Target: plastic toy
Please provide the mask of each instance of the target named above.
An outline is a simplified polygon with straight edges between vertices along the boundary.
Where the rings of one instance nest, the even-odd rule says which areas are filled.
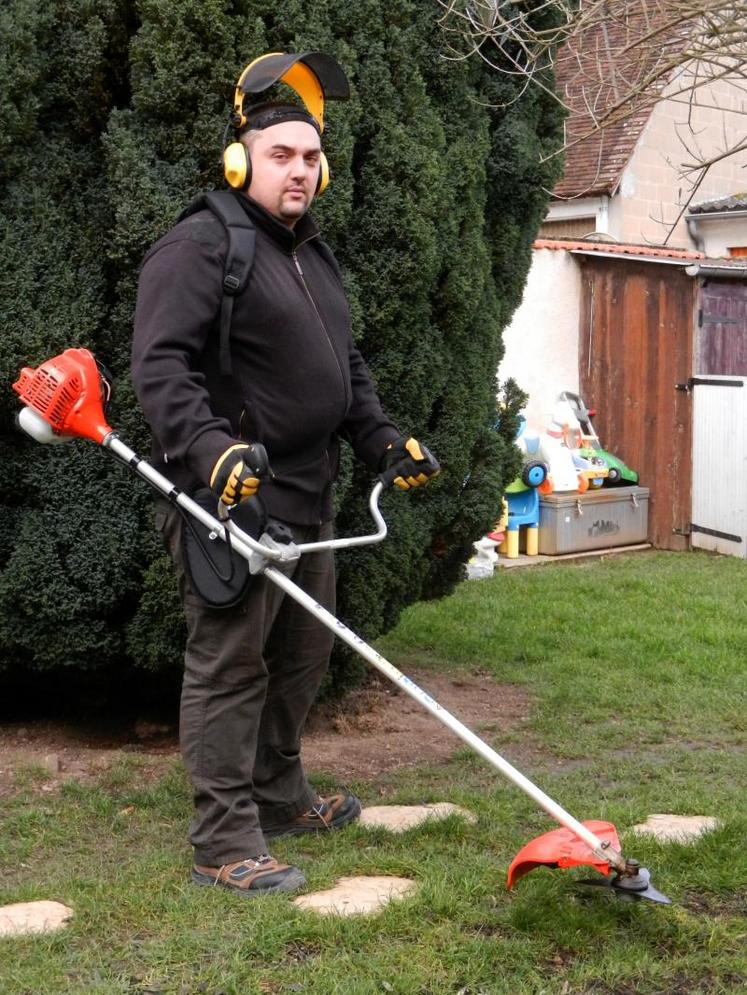
[[[579,456],[586,458],[601,458],[607,466],[608,470],[604,483],[609,486],[632,485],[639,484],[639,474],[630,468],[618,457],[603,448],[592,421],[596,411],[587,408],[580,396],[568,391],[562,391],[558,398],[558,404],[568,427],[568,433],[572,437],[569,443],[570,447],[577,449]]]
[[[549,427],[541,436],[539,446],[539,455],[547,466],[554,492],[586,492],[589,486],[588,476],[578,469],[573,454],[566,443],[562,427]]]
[[[508,558],[517,558],[519,553],[520,526],[526,526],[526,555],[538,555],[539,492],[548,493],[552,491],[552,485],[548,478],[548,467],[544,461],[535,457],[540,453],[539,437],[526,433],[526,421],[521,418],[516,443],[524,454],[525,459],[521,474],[506,489],[504,500],[507,506],[507,520],[505,526],[505,537],[499,549]]]
[[[597,489],[602,487],[609,473],[609,469],[605,461],[591,450],[586,449],[572,450],[572,455],[577,472],[587,479],[589,489]]]
[[[526,553],[531,556],[538,554],[539,496],[536,488],[524,488],[523,490],[505,494],[508,505],[508,521],[505,539],[500,548],[507,558],[513,559],[518,557],[519,553],[520,526],[526,526]]]
[[[563,460],[562,472],[568,485],[571,484],[570,464],[566,453],[570,454],[570,460],[577,476],[577,486],[558,486],[556,481],[556,490],[578,490],[582,493],[589,489],[601,488],[608,473],[608,467],[602,458],[594,452],[581,452],[582,441],[579,422],[561,394],[553,409],[551,422],[546,431],[544,442],[546,447],[551,446],[550,439],[555,440],[557,444],[553,450],[553,461],[550,472],[554,472],[556,463]]]
[[[499,546],[504,542],[506,530],[508,522],[508,504],[504,497],[501,503],[502,505],[501,516],[496,523],[492,531],[487,534],[487,538],[492,540]]]
[[[497,541],[489,536],[472,543],[476,553],[469,560],[466,567],[467,579],[484,579],[493,576],[495,565],[499,559],[495,549]]]

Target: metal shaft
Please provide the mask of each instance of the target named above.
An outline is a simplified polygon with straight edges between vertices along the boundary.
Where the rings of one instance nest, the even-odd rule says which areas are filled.
[[[274,567],[268,565],[263,574],[316,617],[337,636],[349,645],[373,666],[450,729],[481,756],[524,792],[558,822],[580,837],[601,860],[609,862],[619,870],[625,870],[625,861],[620,855],[564,809],[422,689],[333,615]]]
[[[524,792],[562,826],[566,827],[586,843],[600,860],[608,862],[621,872],[625,871],[625,860],[616,850],[604,842],[563,808],[398,669],[269,562],[280,557],[231,524],[229,528],[232,548],[246,559],[259,554],[265,559],[264,575],[315,616],[331,631],[355,650],[369,663],[450,729],[484,759]],[[101,443],[155,488],[225,540],[226,526],[183,493],[112,433]],[[387,533],[376,502],[383,487],[379,482],[373,490],[370,505],[378,530],[373,536],[306,544],[298,547],[300,551],[356,545],[378,541]]]

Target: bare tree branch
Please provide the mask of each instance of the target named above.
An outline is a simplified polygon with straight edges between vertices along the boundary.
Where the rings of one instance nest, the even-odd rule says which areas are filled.
[[[712,167],[721,160],[747,150],[747,139],[728,135],[724,124],[720,149],[702,147],[696,134],[695,111],[712,106],[728,113],[746,114],[747,106],[722,108],[699,100],[699,96],[724,80],[747,97],[747,5],[731,0],[435,0],[443,10],[440,19],[452,58],[467,51],[486,60],[496,72],[518,83],[507,103],[520,98],[528,82],[554,97],[567,112],[562,145],[548,156],[563,154],[592,140],[597,163],[596,177],[587,190],[572,194],[583,197],[601,181],[602,152],[607,134],[618,135],[663,99],[687,106],[686,121],[677,128],[686,159],[672,166],[683,180],[676,221],[668,224],[668,239]],[[562,84],[553,90],[551,71]]]
[[[443,10],[440,21],[452,54],[479,53],[496,71],[510,77],[519,75],[540,83],[549,69],[564,70],[564,76],[573,76],[583,101],[590,108],[597,107],[603,110],[592,115],[593,126],[600,129],[631,104],[660,100],[662,91],[677,69],[696,62],[702,65],[703,79],[700,85],[725,76],[747,78],[747,8],[731,0],[535,0],[435,0]],[[567,94],[557,93],[556,98],[570,111]],[[589,46],[589,38],[596,38],[596,51]]]

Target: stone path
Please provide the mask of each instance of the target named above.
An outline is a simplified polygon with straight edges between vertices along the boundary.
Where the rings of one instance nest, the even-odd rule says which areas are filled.
[[[672,814],[652,814],[647,818],[646,822],[633,826],[632,831],[637,833],[653,835],[660,841],[687,843],[692,842],[704,833],[719,828],[721,824],[716,818],[709,816],[684,816]]]
[[[73,910],[60,903],[53,901],[35,901],[26,903],[18,903],[0,907],[0,937],[4,937],[53,932],[62,927],[73,916]]]
[[[294,900],[294,905],[305,910],[310,910],[318,913],[347,916],[373,913],[379,911],[392,900],[399,900],[414,892],[417,887],[416,882],[403,878],[391,876],[364,876],[359,877],[341,877],[332,889],[300,896]]]
[[[457,815],[472,825],[477,822],[476,816],[468,810],[447,802],[440,802],[414,806],[402,805],[389,805],[368,807],[363,809],[359,822],[360,826],[383,828],[395,833],[402,833],[426,821],[446,819],[452,815]]]
[[[417,891],[417,882],[393,876],[340,877],[333,888],[297,897],[293,902],[299,908],[321,914],[348,916],[375,913],[392,901],[399,900]],[[468,823],[476,824],[476,816],[468,810],[447,802],[439,802],[414,806],[401,805],[375,806],[363,809],[360,820],[360,826],[386,829],[394,833],[403,833],[429,820],[441,820],[457,815]],[[0,907],[0,937],[52,932],[63,927],[73,915],[73,910],[58,902],[50,901],[37,901]],[[632,827],[633,832],[652,834],[662,842],[692,843],[705,832],[714,830],[722,824],[715,818],[708,816],[683,816],[672,814],[651,814],[645,822]]]

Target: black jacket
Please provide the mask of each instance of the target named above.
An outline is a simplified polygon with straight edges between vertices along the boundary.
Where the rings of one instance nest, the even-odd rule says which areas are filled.
[[[217,458],[236,441],[264,443],[276,478],[259,489],[271,515],[292,523],[313,524],[333,518],[331,489],[338,467],[340,435],[349,439],[355,451],[373,472],[378,472],[382,453],[399,432],[383,411],[363,359],[351,340],[349,309],[338,274],[314,246],[320,235],[308,214],[292,230],[243,195],[236,194],[256,228],[256,251],[248,288],[235,300],[231,330],[232,377],[228,378],[219,373],[219,322],[227,238],[221,222],[207,209],[187,217],[148,251],[141,268],[133,344],[132,373],[136,392],[153,433],[155,466],[185,491],[207,484]]]

